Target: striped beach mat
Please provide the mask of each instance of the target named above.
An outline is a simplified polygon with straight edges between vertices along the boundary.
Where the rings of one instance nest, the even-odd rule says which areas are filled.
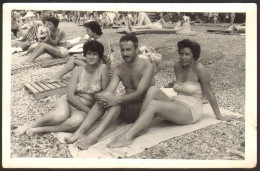
[[[20,72],[23,71],[33,68],[39,68],[43,67],[44,68],[53,66],[58,65],[64,64],[69,61],[70,56],[63,58],[59,58],[47,60],[36,62],[30,64],[26,64],[18,63],[11,64],[11,74],[15,74]]]
[[[68,85],[69,85],[70,76],[69,76],[62,78],[62,80],[58,82],[52,83],[48,83],[44,81],[38,81],[30,83],[28,82],[24,84],[25,88],[31,93],[33,94],[33,96],[37,99],[41,99],[50,96],[58,94],[62,94],[66,93]]]

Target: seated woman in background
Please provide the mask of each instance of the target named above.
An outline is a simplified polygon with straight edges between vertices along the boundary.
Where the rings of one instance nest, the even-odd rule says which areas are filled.
[[[154,117],[158,116],[173,123],[183,125],[192,124],[198,121],[202,114],[202,105],[203,95],[206,96],[218,120],[228,120],[236,118],[235,116],[225,116],[221,115],[216,99],[211,88],[210,81],[210,77],[208,72],[203,64],[197,62],[200,54],[200,45],[187,39],[178,42],[178,49],[180,57],[180,61],[174,64],[174,69],[176,77],[176,82],[173,87],[176,92],[177,92],[177,96],[171,100],[163,91],[156,87],[150,87],[147,93],[142,106],[139,117],[133,125],[122,135],[118,138],[111,142],[108,146],[112,148],[125,146],[132,143],[132,140],[142,131],[146,131],[151,123]]]
[[[88,35],[89,35],[89,41],[93,39],[101,43],[104,47],[104,52],[102,60],[103,63],[110,67],[110,60],[109,56],[111,52],[111,49],[109,41],[103,37],[102,36],[103,32],[102,34],[101,26],[95,21],[92,21],[85,23],[84,26]],[[57,74],[55,74],[53,78],[49,80],[46,81],[49,82],[56,82],[61,81],[61,78],[65,75],[71,71],[72,71],[75,66],[84,66],[87,64],[79,57],[76,58],[74,57],[73,56]]]
[[[39,26],[38,30],[37,28],[37,42],[31,45],[30,46],[26,52],[27,53],[21,54],[24,55],[29,55],[27,54],[32,53],[42,40],[43,41],[47,36],[47,32],[46,34],[48,27],[48,22],[46,22],[46,21],[48,17],[47,16],[43,16],[45,17],[42,17],[42,26]]]
[[[88,113],[92,107],[96,102],[94,97],[96,93],[100,92],[106,88],[109,82],[109,74],[108,69],[105,65],[100,63],[100,59],[102,61],[104,48],[102,44],[97,41],[91,41],[84,44],[83,49],[83,55],[85,59],[86,65],[84,66],[78,67],[73,70],[69,85],[67,94],[61,96],[58,100],[54,110],[48,113],[41,118],[31,123],[28,123],[22,126],[15,130],[16,135],[21,135],[26,133],[30,135],[49,132],[74,131],[77,129]]]
[[[44,40],[40,40],[41,43],[38,45],[30,56],[29,58],[22,62],[24,64],[31,63],[35,61],[38,57],[44,53],[47,53],[51,55],[52,57],[57,58],[61,58],[66,57],[69,53],[69,51],[67,49],[67,43],[62,39],[65,39],[65,33],[58,28],[59,21],[60,20],[54,17],[48,17],[46,21],[48,24],[48,28],[46,31],[47,36],[46,37]]]

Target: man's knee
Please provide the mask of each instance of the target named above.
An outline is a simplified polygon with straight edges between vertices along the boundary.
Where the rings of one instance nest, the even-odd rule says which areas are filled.
[[[148,89],[147,94],[151,95],[155,95],[161,90],[155,86],[152,86]]]
[[[111,113],[111,115],[114,114],[120,113],[121,111],[121,107],[122,109],[121,105],[118,105],[110,107],[107,111],[107,113]]]

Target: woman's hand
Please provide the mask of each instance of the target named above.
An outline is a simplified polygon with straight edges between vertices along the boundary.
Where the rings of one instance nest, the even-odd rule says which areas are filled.
[[[237,116],[233,115],[224,115],[223,117],[223,115],[219,117],[216,119],[223,121],[228,121],[232,120],[237,119]]]

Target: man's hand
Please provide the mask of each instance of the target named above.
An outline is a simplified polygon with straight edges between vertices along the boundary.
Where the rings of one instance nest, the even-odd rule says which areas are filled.
[[[110,92],[104,92],[96,94],[96,96],[95,97],[100,105],[106,108],[109,107],[114,106],[118,104],[118,96],[117,96]]]

